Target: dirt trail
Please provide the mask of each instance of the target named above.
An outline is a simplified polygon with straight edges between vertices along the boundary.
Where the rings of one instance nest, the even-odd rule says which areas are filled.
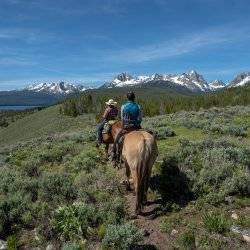
[[[173,245],[170,243],[174,241],[168,234],[161,232],[160,227],[161,221],[161,217],[157,216],[157,211],[159,211],[160,204],[155,201],[149,200],[147,205],[143,208],[143,215],[135,216],[135,211],[136,197],[133,191],[127,191],[125,186],[121,183],[124,195],[126,202],[126,210],[131,222],[132,222],[140,229],[144,232],[144,238],[135,249],[144,250],[168,250],[173,249]],[[117,174],[118,177],[121,181],[125,179],[125,168],[119,168]]]
[[[135,195],[131,192],[126,191],[125,195],[126,201],[127,210],[128,214],[131,218],[131,222],[135,223],[144,233],[145,235],[143,241],[140,242],[140,246],[139,246],[135,249],[143,249],[147,250],[154,249],[164,250],[173,249],[173,247],[171,247],[171,240],[169,236],[161,231],[160,228],[160,219],[157,215],[157,209],[159,208],[159,204],[157,204],[153,202],[148,202],[149,204],[144,207],[143,211],[143,215],[140,215],[135,218],[132,217],[134,217]]]

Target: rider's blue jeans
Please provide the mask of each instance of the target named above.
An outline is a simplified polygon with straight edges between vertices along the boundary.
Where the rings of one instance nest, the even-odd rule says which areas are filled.
[[[102,132],[104,128],[104,126],[106,122],[104,119],[102,122],[97,125],[97,132],[96,130],[97,134],[97,143],[101,144],[102,142]]]

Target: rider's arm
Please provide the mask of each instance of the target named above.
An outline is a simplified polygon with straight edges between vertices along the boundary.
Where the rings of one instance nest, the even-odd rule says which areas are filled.
[[[108,109],[107,107],[105,110],[102,118],[105,120],[106,120],[108,115],[110,111],[109,107]]]

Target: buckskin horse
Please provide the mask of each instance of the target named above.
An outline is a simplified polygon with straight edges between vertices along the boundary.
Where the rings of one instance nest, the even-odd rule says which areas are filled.
[[[151,173],[152,167],[156,159],[158,154],[158,150],[155,137],[150,133],[142,129],[137,130],[132,130],[127,132],[124,136],[123,142],[123,146],[121,152],[121,159],[125,166],[126,170],[126,176],[127,178],[126,183],[128,188],[130,188],[131,181],[133,181],[134,189],[136,196],[136,201],[135,212],[137,215],[141,213],[143,206],[147,201],[147,194]],[[107,134],[103,134],[103,141],[106,145],[106,154],[108,154],[109,144],[112,144],[120,131],[122,130],[122,125],[120,121],[118,121],[113,124],[111,128],[111,132]]]

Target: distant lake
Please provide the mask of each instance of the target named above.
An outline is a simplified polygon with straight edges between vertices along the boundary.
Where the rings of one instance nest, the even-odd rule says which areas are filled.
[[[30,109],[38,107],[39,106],[0,106],[0,111],[9,111],[11,110],[16,111]]]

